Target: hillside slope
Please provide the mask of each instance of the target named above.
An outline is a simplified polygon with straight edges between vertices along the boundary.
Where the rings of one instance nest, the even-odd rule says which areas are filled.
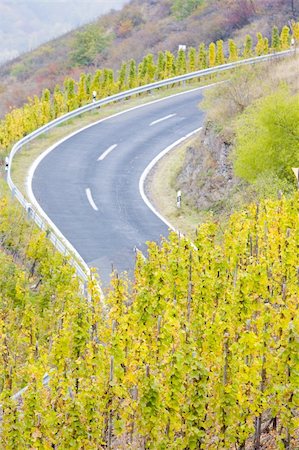
[[[1,116],[12,107],[19,106],[30,96],[38,94],[45,88],[53,89],[56,84],[61,84],[67,75],[77,78],[82,71],[93,72],[100,67],[111,67],[117,70],[122,61],[133,58],[139,62],[148,51],[157,54],[159,50],[168,50],[175,51],[180,43],[196,47],[201,42],[209,42],[232,37],[239,43],[243,42],[245,36],[249,31],[253,34],[259,30],[265,35],[269,35],[273,25],[282,26],[293,18],[297,19],[299,12],[299,0],[199,0],[191,2],[187,0],[132,0],[120,11],[114,11],[103,16],[92,24],[71,32],[36,49],[0,67],[0,112]],[[192,3],[193,7],[187,6]]]
[[[291,168],[298,167],[299,161],[298,143],[293,146],[292,142],[298,140],[299,132],[298,126],[299,108],[298,56],[273,63],[249,67],[234,74],[228,83],[216,86],[213,90],[206,91],[201,107],[206,110],[206,120],[202,133],[194,138],[187,150],[174,184],[176,190],[180,190],[187,206],[201,215],[201,220],[212,214],[224,222],[234,211],[243,209],[246,204],[266,198],[276,198],[282,193],[288,197],[297,189],[296,180]],[[240,143],[250,131],[249,145],[243,152],[243,160],[239,155],[243,148]],[[262,143],[257,153],[258,157],[251,155],[262,137]],[[268,158],[266,164],[262,164],[263,158]],[[294,102],[294,106],[288,106],[289,102]],[[284,107],[288,114],[282,113]],[[284,158],[287,151],[289,156]]]
[[[0,55],[0,64],[36,47],[43,43],[90,21],[113,8],[122,6],[126,0],[110,0],[107,2],[100,0],[85,0],[83,12],[81,0],[67,0],[53,1],[23,0],[20,2],[17,0],[0,0],[0,38],[2,43]],[[70,9],[70,2],[73,7]]]

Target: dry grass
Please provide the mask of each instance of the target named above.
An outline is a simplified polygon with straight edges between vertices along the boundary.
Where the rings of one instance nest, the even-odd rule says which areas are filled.
[[[296,49],[296,53],[295,57],[285,59],[283,63],[277,64],[277,65],[274,71],[270,71],[269,76],[270,76],[271,84],[276,85],[274,84],[287,83],[293,92],[299,92],[299,48]]]
[[[229,83],[221,84],[216,86],[205,93],[205,98],[201,105],[207,112],[208,118],[222,130],[230,139],[234,118],[245,110],[244,109],[257,99],[269,94],[278,89],[282,83],[287,84],[290,88],[291,92],[299,92],[299,49],[297,55],[280,60],[273,60],[266,63],[240,68],[234,72]]]
[[[189,206],[183,196],[180,209],[177,208],[176,201],[177,196],[176,181],[179,172],[184,162],[188,147],[194,145],[195,138],[193,137],[182,145],[173,149],[157,163],[150,173],[146,181],[146,192],[149,198],[155,207],[175,228],[191,238],[195,236],[196,230],[199,224],[204,221],[207,217],[205,213]]]

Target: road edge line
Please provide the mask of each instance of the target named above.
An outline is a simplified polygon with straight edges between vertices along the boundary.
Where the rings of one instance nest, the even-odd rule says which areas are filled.
[[[177,233],[181,232],[175,228],[170,222],[168,222],[166,218],[160,214],[151,202],[148,197],[145,193],[145,183],[146,179],[153,168],[158,162],[162,158],[173,149],[186,140],[202,130],[203,127],[199,127],[181,138],[170,145],[160,152],[148,165],[143,172],[139,180],[139,191],[142,198],[144,202],[148,207],[160,220],[166,224],[169,229]]]

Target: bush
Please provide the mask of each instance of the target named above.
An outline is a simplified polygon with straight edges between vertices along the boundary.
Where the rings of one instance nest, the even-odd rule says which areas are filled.
[[[190,15],[192,14],[192,12],[196,10],[198,6],[199,6],[203,3],[202,0],[173,0],[171,9],[173,14],[178,20],[182,20],[186,18]]]
[[[108,47],[111,40],[111,35],[104,34],[96,25],[91,25],[83,31],[77,33],[75,39],[73,46],[73,50],[71,54],[71,62],[75,65],[91,65],[94,61],[95,57],[100,53],[101,53]]]
[[[270,171],[278,178],[293,181],[292,167],[299,167],[299,99],[298,94],[291,96],[287,88],[281,88],[276,92],[264,98],[258,100],[248,107],[237,121],[236,130],[236,146],[234,154],[234,168],[236,175],[251,183],[256,181],[262,174]]]
[[[294,194],[295,188],[294,183],[286,179],[282,179],[278,177],[275,173],[271,171],[267,171],[258,176],[252,185],[248,189],[248,193],[257,196],[254,198],[263,199],[277,199],[282,192],[287,198],[290,195]]]

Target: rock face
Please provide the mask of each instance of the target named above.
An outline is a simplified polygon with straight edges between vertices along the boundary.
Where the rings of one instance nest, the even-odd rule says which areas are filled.
[[[199,138],[188,148],[183,166],[177,178],[177,186],[182,192],[188,203],[200,210],[208,210],[220,212],[224,204],[228,202],[231,195],[236,189],[239,183],[237,179],[233,176],[232,164],[229,158],[231,150],[231,145],[224,142],[220,135],[215,129],[212,124],[208,122],[205,126]]]

